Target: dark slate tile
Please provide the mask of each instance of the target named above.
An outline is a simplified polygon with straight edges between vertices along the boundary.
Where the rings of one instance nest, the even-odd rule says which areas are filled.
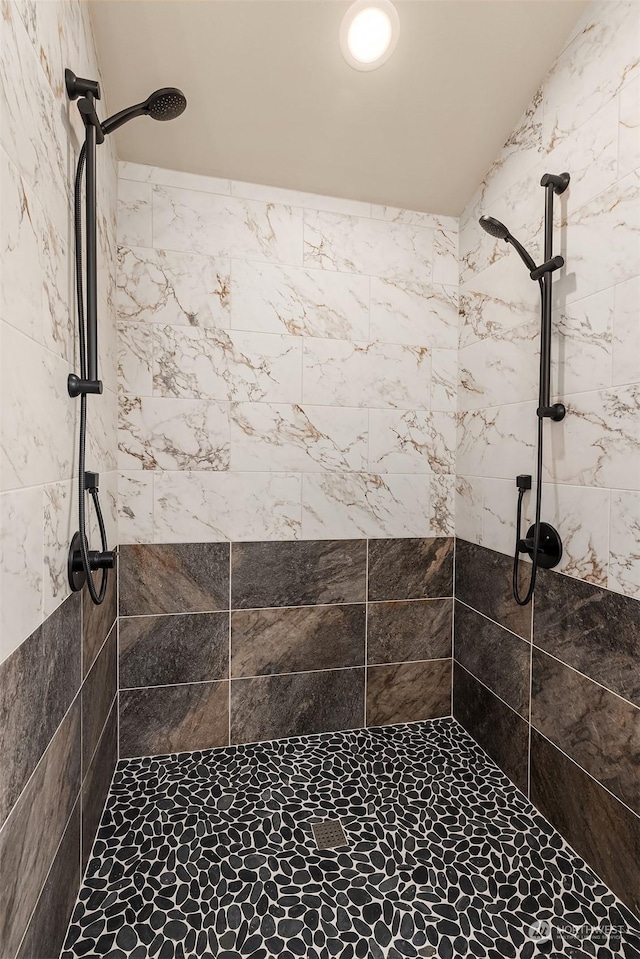
[[[364,721],[364,668],[345,669],[277,676],[231,680],[231,743],[254,742],[322,732],[361,727]]]
[[[617,696],[539,650],[533,649],[532,700],[532,725],[634,810],[640,813],[640,709]]]
[[[453,704],[454,716],[506,774],[523,792],[527,793],[529,725],[519,715],[490,692],[458,663],[454,663]]]
[[[117,702],[114,702],[98,745],[88,770],[86,771],[82,788],[82,869],[86,867],[110,787],[112,777],[118,758],[118,719]]]
[[[368,597],[369,601],[420,599],[453,596],[453,571],[454,539],[446,537],[433,538],[377,539],[369,540],[369,571]]]
[[[13,957],[16,953],[77,800],[80,788],[80,705],[78,696],[64,718],[41,761],[13,809],[0,834],[0,956]]]
[[[512,593],[512,574],[513,558],[506,555],[459,539],[456,542],[456,598],[529,641],[531,636],[532,604],[522,607],[515,602]],[[524,591],[530,572],[530,564],[520,563],[520,582]]]
[[[232,677],[240,677],[358,666],[364,665],[365,639],[365,606],[361,604],[317,607],[288,607],[231,612]]]
[[[531,645],[461,603],[456,601],[454,655],[456,660],[485,685],[528,721],[529,710]]]
[[[451,657],[452,637],[453,599],[434,599],[430,600],[397,601],[372,603],[368,604],[367,649],[369,664],[381,664],[445,658]]]
[[[87,770],[98,743],[117,691],[117,628],[113,626],[110,634],[84,682],[81,693],[82,707],[82,751],[83,775]]]
[[[75,806],[41,894],[23,940],[17,959],[55,959],[60,955],[66,931],[79,889],[80,881],[80,801]]]
[[[538,646],[634,703],[640,706],[640,605],[639,601],[549,570],[543,570],[540,574],[536,589],[534,623],[534,643]]]
[[[366,540],[319,541],[234,543],[232,547],[232,608],[237,609],[341,603],[365,602],[366,558]]]
[[[532,729],[531,750],[531,799],[546,818],[624,903],[640,917],[640,819],[629,810],[542,736]]]
[[[155,755],[212,748],[228,744],[228,681],[208,683],[121,690],[119,695],[120,707],[120,757]]]
[[[228,678],[229,644],[229,612],[221,612],[147,617],[121,618],[119,624],[119,666],[121,687],[132,687],[179,684]]]
[[[3,823],[43,754],[79,688],[81,679],[81,637],[80,596],[75,592],[0,665],[0,825]]]
[[[129,545],[120,547],[120,615],[134,615],[215,611],[229,609],[229,543],[188,543],[163,545]]]
[[[367,667],[366,726],[377,726],[431,719],[451,715],[451,659],[442,660]]]
[[[86,676],[112,627],[117,615],[117,579],[118,571],[117,567],[109,572],[106,594],[103,603],[97,606],[92,601],[86,585],[82,592],[83,660],[83,675]],[[95,579],[98,588],[100,583],[100,575],[96,574]]]

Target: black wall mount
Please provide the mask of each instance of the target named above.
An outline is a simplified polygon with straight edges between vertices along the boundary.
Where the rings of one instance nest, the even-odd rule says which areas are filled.
[[[537,557],[537,564],[539,568],[551,569],[558,565],[562,557],[562,544],[560,536],[553,526],[544,522],[540,522]],[[529,555],[533,559],[536,528],[535,524],[529,527],[526,538],[519,540],[518,551]]]

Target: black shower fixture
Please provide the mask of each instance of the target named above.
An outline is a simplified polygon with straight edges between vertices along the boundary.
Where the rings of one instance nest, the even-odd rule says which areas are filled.
[[[518,492],[516,542],[513,569],[513,595],[519,605],[527,605],[533,596],[538,568],[554,568],[562,558],[562,543],[559,535],[553,527],[541,521],[543,442],[543,425],[545,417],[559,423],[567,414],[563,403],[550,403],[551,336],[552,312],[552,273],[564,266],[564,257],[553,255],[553,197],[564,193],[570,183],[570,174],[565,172],[559,175],[545,174],[539,182],[545,191],[544,260],[538,267],[526,249],[498,219],[482,215],[478,221],[487,234],[512,245],[529,271],[530,278],[539,283],[541,296],[541,329],[537,448],[537,466],[535,522],[529,529],[525,538],[521,539],[522,502],[525,492],[531,489],[531,476],[521,475],[516,478]],[[520,553],[527,553],[532,559],[532,571],[525,597],[520,596],[518,577]]]
[[[105,137],[134,117],[147,115],[157,120],[170,120],[182,114],[187,104],[184,94],[176,88],[162,88],[153,93],[144,101],[119,112],[101,123],[96,112],[95,101],[102,98],[98,81],[78,77],[68,68],[65,72],[66,91],[70,100],[79,100],[77,105],[85,127],[85,141],[79,155],[75,179],[74,199],[75,263],[80,369],[80,375],[70,374],[68,378],[69,396],[80,398],[78,485],[79,528],[71,542],[68,561],[68,576],[72,591],[81,590],[86,581],[92,601],[98,605],[104,601],[109,570],[115,566],[115,552],[109,550],[98,493],[99,475],[85,470],[87,395],[102,393],[103,386],[98,376],[97,317],[97,228],[96,205],[96,147],[104,142]],[[101,541],[101,551],[90,551],[86,532],[86,492],[90,492],[96,512]],[[86,280],[86,320],[83,283],[81,199],[83,172],[85,176]],[[100,588],[96,589],[92,574],[96,570],[102,570]]]

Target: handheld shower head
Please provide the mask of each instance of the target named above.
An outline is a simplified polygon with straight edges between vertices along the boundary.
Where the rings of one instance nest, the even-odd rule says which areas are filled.
[[[492,237],[508,241],[510,235],[506,226],[498,220],[492,217],[484,215],[480,217],[479,222],[482,228]]]
[[[187,101],[185,96],[179,89],[170,87],[157,90],[144,101],[123,110],[106,119],[101,125],[103,134],[108,135],[130,120],[136,117],[146,115],[161,121],[171,120],[181,115],[187,107]]]

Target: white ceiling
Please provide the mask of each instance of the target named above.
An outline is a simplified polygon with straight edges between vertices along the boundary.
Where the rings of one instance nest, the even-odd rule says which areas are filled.
[[[158,86],[179,86],[189,99],[186,113],[169,125],[143,118],[130,122],[115,135],[120,159],[186,171],[445,214],[459,215],[560,50],[586,4],[575,0],[399,0],[400,39],[393,57],[377,71],[355,72],[341,57],[338,40],[339,25],[349,4],[340,0],[95,0],[91,4],[107,102],[111,113],[144,98]]]

